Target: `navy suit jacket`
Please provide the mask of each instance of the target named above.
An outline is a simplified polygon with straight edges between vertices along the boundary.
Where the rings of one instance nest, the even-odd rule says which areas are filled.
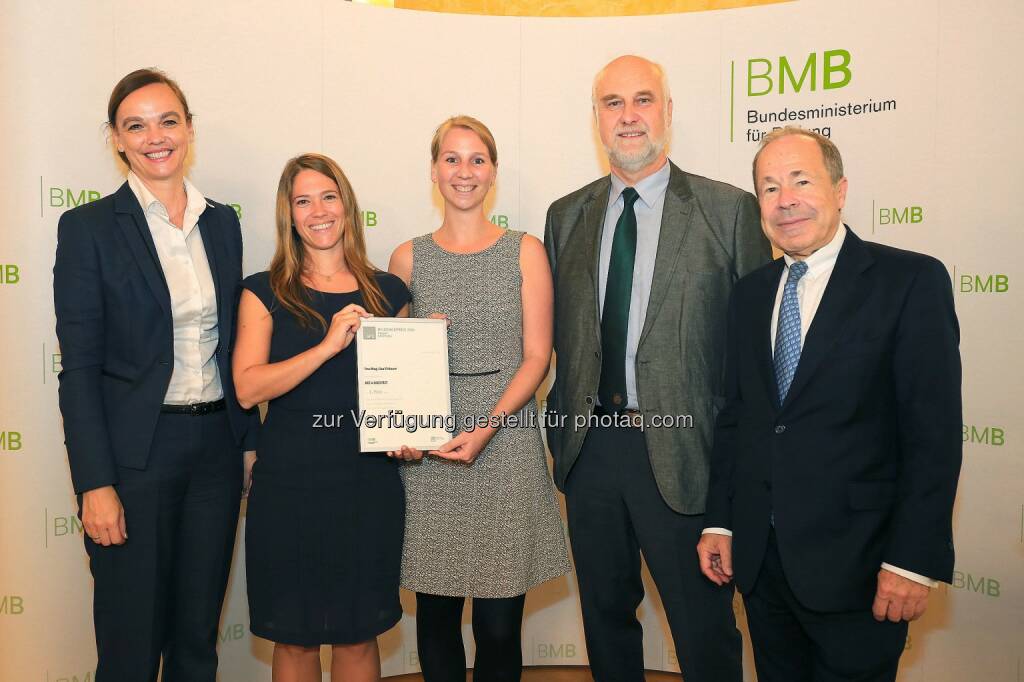
[[[805,341],[795,377],[783,405],[778,404],[770,338],[771,319],[784,262],[780,258],[739,281],[731,297],[727,337],[727,399],[717,421],[706,526],[732,529],[733,572],[740,591],[748,592],[757,579],[774,515],[776,539],[785,573],[795,595],[808,608],[826,612],[870,608],[882,562],[946,582],[951,580],[954,561],[951,519],[962,453],[961,370],[958,327],[949,276],[944,266],[934,258],[863,241],[849,230]]]
[[[118,482],[117,467],[140,469],[147,467],[154,430],[173,370],[173,340],[170,296],[142,207],[126,182],[112,195],[65,212],[59,222],[54,278],[56,330],[62,356],[62,370],[59,375],[59,399],[74,490],[79,493]],[[198,224],[213,277],[217,299],[219,343],[216,357],[232,430],[240,449],[254,449],[258,418],[256,411],[244,412],[235,398],[230,361],[242,268],[242,246],[239,222],[233,209],[209,200]]]

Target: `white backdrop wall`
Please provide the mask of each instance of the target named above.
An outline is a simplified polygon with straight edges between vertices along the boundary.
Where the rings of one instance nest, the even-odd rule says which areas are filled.
[[[850,191],[844,219],[864,238],[933,254],[945,262],[953,278],[962,330],[965,458],[955,518],[958,558],[955,585],[935,590],[927,616],[911,625],[901,682],[1021,681],[1024,628],[1024,524],[1022,366],[1014,352],[1024,339],[1019,196],[1023,91],[1012,47],[1024,33],[1024,10],[1010,0],[968,3],[933,0],[838,2],[810,0],[728,11],[608,19],[549,19],[448,15],[366,7],[333,0],[293,0],[277,3],[136,0],[79,2],[1,0],[0,107],[4,230],[0,231],[0,343],[3,349],[0,430],[0,680],[58,682],[92,679],[91,584],[67,468],[56,391],[61,352],[55,342],[51,290],[57,218],[69,206],[113,192],[123,180],[102,128],[108,91],[123,74],[143,66],[160,66],[180,81],[197,116],[193,180],[210,197],[236,205],[244,226],[246,274],[267,268],[271,253],[274,192],[283,161],[302,151],[321,151],[335,157],[350,176],[366,214],[370,256],[383,267],[394,245],[439,225],[439,202],[428,179],[428,143],[434,126],[452,113],[471,113],[490,125],[499,143],[499,179],[489,210],[496,222],[539,235],[548,203],[606,172],[589,110],[590,78],[618,53],[642,53],[666,66],[676,103],[671,157],[683,168],[749,188],[753,137],[777,124],[748,122],[761,114],[890,101],[881,112],[831,112],[804,125],[824,128],[845,154]],[[523,644],[526,664],[585,664],[586,657],[573,578],[553,581],[529,594]],[[249,635],[240,541],[221,630],[222,680],[270,680],[270,644]],[[642,610],[648,667],[677,671],[675,653],[650,579]],[[405,593],[406,617],[381,640],[385,676],[416,671],[414,603]],[[794,76],[780,81],[781,56]]]

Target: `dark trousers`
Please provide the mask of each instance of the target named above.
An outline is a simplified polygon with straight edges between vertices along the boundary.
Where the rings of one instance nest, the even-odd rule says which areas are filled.
[[[163,656],[163,682],[215,682],[217,665],[216,645],[220,613],[225,593],[239,512],[241,481],[241,455],[233,439],[225,411],[202,416],[160,414],[146,470],[119,468],[116,489],[124,509],[128,539],[123,545],[104,547],[84,538],[94,580],[94,618],[98,657],[96,682],[154,682]]]
[[[596,682],[644,682],[643,631],[635,613],[644,596],[640,556],[642,551],[664,605],[685,682],[740,682],[742,678],[741,636],[736,627],[732,604],[733,587],[717,587],[701,574],[695,548],[704,526],[704,515],[687,516],[674,512],[662,499],[652,472],[643,435],[638,428],[591,428],[565,485],[569,532],[577,575],[589,661]]]
[[[476,647],[473,677],[478,682],[520,682],[522,669],[522,654],[521,633],[525,594],[508,598],[473,598],[472,626]],[[465,682],[466,662],[461,623],[465,598],[416,593],[417,611],[416,617],[418,653],[424,682]]]
[[[893,682],[896,678],[899,659],[905,646],[908,627],[906,623],[875,622],[869,603],[860,611],[831,613],[811,611],[802,606],[791,591],[781,564],[774,532],[771,533],[760,573],[752,590],[744,599],[759,682]]]

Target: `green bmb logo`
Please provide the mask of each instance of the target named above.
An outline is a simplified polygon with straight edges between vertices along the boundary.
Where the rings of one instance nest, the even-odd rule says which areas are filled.
[[[0,595],[0,615],[22,615],[24,612],[24,601],[22,597],[17,595]]]
[[[15,264],[6,264],[0,263],[0,284],[10,285],[14,285],[19,283],[21,279],[20,270],[19,266]]]
[[[23,448],[22,434],[18,431],[0,431],[0,450],[5,451],[19,451]]]
[[[1006,293],[1009,289],[1008,275],[1002,274],[990,274],[986,275],[966,274],[961,273],[959,277],[959,293]]]
[[[413,650],[408,652],[405,658],[407,667],[415,669],[420,669],[420,663],[417,650]]]
[[[84,528],[82,523],[76,515],[73,514],[68,516],[56,516],[51,519],[52,523],[48,524],[49,530],[49,536],[56,538],[71,536],[82,536],[84,532]]]
[[[98,190],[85,189],[77,190],[65,187],[49,187],[49,206],[53,208],[71,208],[100,199],[103,195]]]
[[[973,425],[964,424],[962,427],[962,438],[964,443],[973,443],[998,447],[1004,446],[1006,440],[1004,428],[993,426],[988,426],[980,427]]]
[[[360,213],[362,223],[364,228],[375,227],[379,224],[379,220],[377,212],[370,210],[362,210]]]
[[[813,92],[820,86],[823,90],[839,89],[849,85],[852,79],[851,56],[849,51],[840,49],[822,51],[820,59],[821,70],[819,79],[819,58],[817,53],[811,53],[805,58],[801,69],[799,59],[792,61],[786,56],[779,56],[776,61],[771,58],[755,58],[747,61],[747,95],[753,97],[774,94],[777,86],[778,94],[786,94],[787,81],[793,93],[798,93],[806,87]],[[800,72],[799,78],[796,73],[799,68]]]
[[[999,598],[1001,590],[999,581],[995,579],[981,576],[974,576],[970,573],[959,571],[954,571],[951,586],[954,589],[963,590],[980,594],[992,598]]]
[[[923,222],[923,208],[920,206],[906,206],[904,207],[881,207],[878,211],[878,225],[918,224]]]
[[[507,215],[499,214],[493,214],[489,219],[490,222],[498,227],[507,228],[509,227],[509,220]]]
[[[245,636],[245,629],[242,623],[228,624],[218,632],[218,642],[222,643],[238,641],[242,640]]]
[[[573,643],[537,643],[536,659],[573,659],[577,658],[577,646]]]
[[[240,204],[236,203],[230,203],[226,205],[234,210],[240,222],[242,219],[242,208]]]
[[[67,674],[54,677],[47,675],[47,679],[52,680],[52,682],[92,682],[95,678],[95,670],[93,670],[78,674]]]

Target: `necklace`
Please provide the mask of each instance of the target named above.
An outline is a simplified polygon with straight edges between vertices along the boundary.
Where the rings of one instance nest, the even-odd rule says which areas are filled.
[[[323,278],[328,282],[332,281],[333,276],[345,269],[347,265],[343,264],[332,272],[328,274],[323,273],[318,270],[315,265],[311,266],[314,273]]]

